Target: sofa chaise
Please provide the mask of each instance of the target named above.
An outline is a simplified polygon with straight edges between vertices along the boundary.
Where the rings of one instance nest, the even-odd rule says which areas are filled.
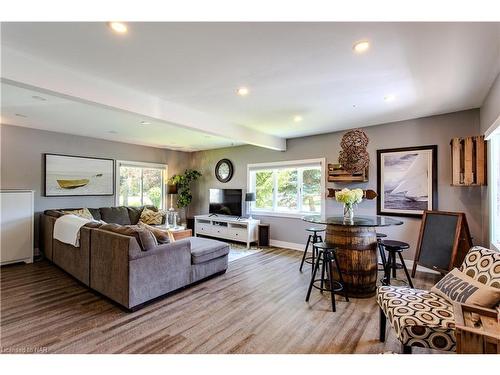
[[[64,210],[46,210],[41,217],[42,250],[48,259],[87,286],[107,297],[129,310],[135,310],[148,301],[212,276],[224,273],[228,265],[229,245],[220,241],[202,238],[192,237],[174,242],[159,243],[145,248],[131,226],[138,224],[143,207],[121,207],[89,209],[94,219],[119,225],[110,226],[95,222],[88,223],[80,229],[80,246],[76,247],[61,242],[53,238],[54,225],[57,218],[65,214]]]

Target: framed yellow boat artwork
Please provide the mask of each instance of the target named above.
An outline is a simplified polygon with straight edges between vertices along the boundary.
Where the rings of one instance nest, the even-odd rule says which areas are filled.
[[[45,153],[44,156],[44,163],[45,169],[44,180],[45,196],[49,197],[58,196],[83,196],[114,195],[114,185],[115,175],[114,160],[112,159],[54,154]]]

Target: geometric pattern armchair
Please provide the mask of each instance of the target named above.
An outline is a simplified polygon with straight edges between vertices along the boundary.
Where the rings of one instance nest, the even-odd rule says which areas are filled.
[[[378,286],[377,291],[377,302],[380,308],[380,341],[385,342],[386,324],[388,320],[402,346],[402,353],[411,353],[411,347],[415,346],[446,351],[456,351],[455,326],[453,307],[449,301],[438,295],[429,291],[397,286]],[[482,247],[477,246],[470,248],[459,270],[485,285],[500,288],[500,252]]]

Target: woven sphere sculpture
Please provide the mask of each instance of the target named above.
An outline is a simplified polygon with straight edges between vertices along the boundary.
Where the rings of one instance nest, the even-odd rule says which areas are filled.
[[[363,171],[368,166],[370,161],[368,152],[366,150],[369,140],[366,134],[360,130],[353,130],[345,133],[341,141],[341,145],[342,149],[339,154],[339,163],[342,165],[343,169],[350,173],[355,173]]]
[[[341,147],[344,151],[353,147],[360,147],[366,149],[369,142],[369,138],[363,131],[359,130],[351,130],[344,134],[341,141]]]

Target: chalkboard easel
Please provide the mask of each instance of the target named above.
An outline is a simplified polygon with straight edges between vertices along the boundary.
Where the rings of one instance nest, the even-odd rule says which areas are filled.
[[[417,265],[432,269],[443,274],[460,265],[469,249],[472,247],[472,240],[465,214],[463,213],[436,211],[424,211],[420,230],[415,259],[412,270],[412,277],[415,276]]]

